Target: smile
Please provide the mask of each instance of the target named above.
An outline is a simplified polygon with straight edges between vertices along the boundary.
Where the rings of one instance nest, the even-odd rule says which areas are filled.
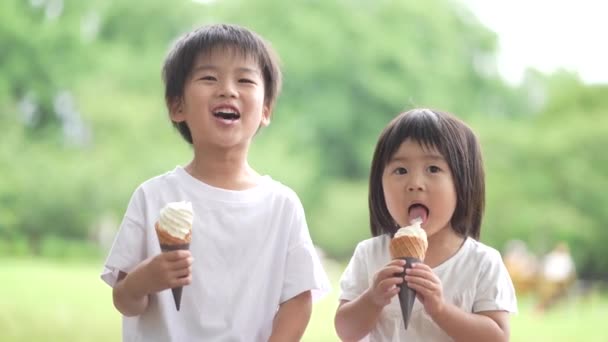
[[[230,106],[220,106],[222,107],[215,108],[213,111],[213,115],[216,117],[224,120],[233,121],[240,119],[240,114],[238,110]]]

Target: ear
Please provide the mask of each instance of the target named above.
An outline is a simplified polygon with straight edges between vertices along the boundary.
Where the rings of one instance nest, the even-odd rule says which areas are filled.
[[[175,122],[181,122],[185,121],[185,116],[183,112],[183,102],[181,97],[177,97],[173,99],[168,103],[168,107],[171,120]]]
[[[265,127],[269,125],[271,120],[272,111],[270,107],[266,105],[263,107],[262,116],[262,117],[260,125],[261,126]]]

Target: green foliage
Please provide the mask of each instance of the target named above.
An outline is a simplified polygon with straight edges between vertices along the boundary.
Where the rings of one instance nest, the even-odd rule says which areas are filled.
[[[502,99],[507,90],[501,87],[492,72],[495,68],[492,56],[494,52],[494,37],[466,12],[457,10],[443,1],[410,2],[402,1],[356,2],[330,1],[316,1],[301,0],[284,3],[273,1],[251,1],[240,4],[241,11],[234,11],[232,6],[219,7],[221,15],[229,21],[241,22],[259,32],[273,42],[285,62],[286,82],[280,112],[289,112],[290,127],[307,126],[307,130],[293,137],[289,143],[299,146],[305,145],[320,149],[322,153],[321,171],[325,177],[365,180],[369,167],[370,150],[384,125],[399,112],[413,106],[447,108],[463,115],[487,112],[489,108],[499,107],[507,110],[514,105]],[[256,12],[269,14],[266,16],[242,16],[242,13]]]
[[[202,4],[184,0],[167,5],[166,1],[63,1],[59,12],[50,1],[7,0],[0,3],[0,43],[6,47],[0,59],[0,124],[4,128],[0,148],[0,254],[40,253],[57,257],[88,256],[97,253],[88,245],[97,238],[103,217],[121,217],[134,187],[149,178],[190,160],[191,149],[171,127],[164,104],[159,70],[168,47],[177,35],[199,25],[214,22],[234,22],[251,27],[272,42],[282,58],[285,77],[284,88],[270,126],[259,133],[252,146],[250,162],[259,171],[268,174],[297,190],[305,206],[312,237],[331,256],[348,259],[357,242],[369,236],[367,205],[367,176],[373,148],[381,129],[400,111],[420,105],[452,111],[470,123],[481,137],[487,166],[488,204],[481,239],[499,249],[512,238],[524,239],[539,253],[550,249],[557,240],[568,240],[582,274],[597,277],[608,273],[608,263],[602,242],[608,240],[607,197],[602,189],[608,188],[607,130],[608,87],[582,85],[577,76],[564,72],[546,76],[532,70],[521,87],[511,88],[496,76],[495,36],[456,3],[438,0],[419,2],[410,1],[224,0]],[[83,247],[75,247],[74,241],[83,241]]]
[[[369,226],[367,191],[368,185],[364,182],[334,182],[326,186],[324,198],[315,206],[314,215],[309,215],[309,225],[314,241],[322,242],[321,247],[332,257],[347,260],[351,256],[358,242],[371,237]]]
[[[605,211],[608,197],[603,190],[608,186],[608,158],[604,150],[608,143],[608,118],[601,113],[608,105],[597,106],[608,94],[606,87],[582,86],[579,82],[577,88],[570,84],[571,92],[565,93],[549,79],[545,90],[546,108],[527,120],[495,120],[491,122],[482,121],[477,131],[481,133],[488,171],[488,204],[483,236],[498,246],[502,246],[508,239],[520,239],[528,242],[534,251],[541,254],[553,248],[558,241],[565,241],[569,244],[580,274],[586,277],[604,278],[608,267],[604,252],[604,241],[608,241],[608,216]],[[557,74],[556,83],[562,84],[563,78]],[[599,98],[591,101],[592,96]]]

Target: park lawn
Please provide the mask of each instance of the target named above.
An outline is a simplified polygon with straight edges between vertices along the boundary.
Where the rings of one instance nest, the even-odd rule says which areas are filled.
[[[26,260],[0,259],[0,330],[3,342],[26,341],[93,341],[120,341],[120,317],[111,304],[111,289],[98,278],[102,265],[91,263],[64,263],[40,260]],[[527,298],[520,301],[520,313],[512,317],[512,341],[566,341],[583,340],[587,342],[608,341],[608,333],[602,333],[601,328],[608,316],[608,296],[595,293],[581,299],[564,302],[553,311],[541,315],[532,311],[533,301]],[[343,266],[328,262],[326,266],[334,287],[332,293],[315,304],[310,324],[303,340],[311,342],[338,341],[332,325],[339,290],[337,282]]]

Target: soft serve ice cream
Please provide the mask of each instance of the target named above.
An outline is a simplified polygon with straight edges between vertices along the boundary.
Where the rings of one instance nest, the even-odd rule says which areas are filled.
[[[193,220],[194,215],[191,202],[171,202],[161,209],[159,218],[155,225],[155,229],[157,234],[162,252],[181,250],[188,250],[190,245]],[[177,311],[179,311],[181,302],[182,287],[171,288]]]
[[[412,221],[410,225],[399,229],[391,240],[389,246],[392,259],[402,259],[406,260],[405,268],[410,268],[414,263],[423,262],[428,245],[426,232],[421,228],[422,218],[417,218]],[[400,284],[399,299],[405,327],[407,329],[416,295],[415,291],[408,287],[406,283]],[[396,276],[404,277],[405,273],[404,271]]]
[[[420,260],[423,260],[428,246],[427,236],[425,231],[421,227],[422,220],[419,218],[413,220],[409,226],[403,227],[398,230],[391,241],[390,247],[391,255],[394,258],[414,257]]]
[[[181,202],[174,202],[168,203],[165,207],[161,209],[159,219],[157,223],[157,230],[161,230],[172,237],[186,242],[190,242],[193,219],[192,203],[183,201]]]

